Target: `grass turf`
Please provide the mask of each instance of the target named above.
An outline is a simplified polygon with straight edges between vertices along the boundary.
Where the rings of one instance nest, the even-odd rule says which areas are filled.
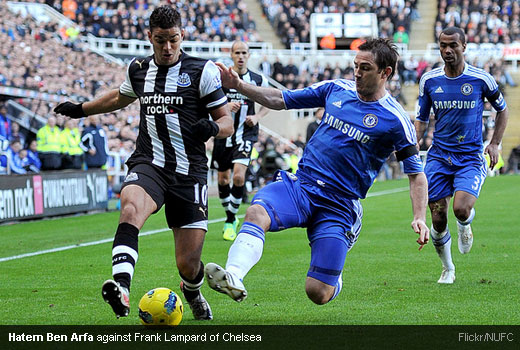
[[[277,324],[281,325],[384,324],[395,325],[438,324],[498,324],[520,324],[520,302],[518,273],[520,246],[516,243],[520,219],[517,214],[520,183],[520,176],[503,176],[487,179],[476,207],[477,214],[473,224],[475,239],[471,253],[463,256],[457,251],[455,218],[450,211],[449,223],[453,238],[452,252],[457,270],[457,279],[454,285],[440,285],[436,283],[441,271],[441,264],[431,243],[419,252],[415,234],[410,227],[411,207],[408,191],[378,195],[383,191],[408,187],[407,180],[376,183],[369,192],[376,195],[363,201],[364,211],[363,228],[357,244],[348,254],[343,274],[344,286],[339,298],[326,305],[317,306],[307,299],[303,288],[310,257],[310,250],[304,229],[291,229],[278,233],[268,233],[263,258],[244,279],[250,297],[239,304],[205,286],[201,289],[213,308],[213,322],[196,322],[187,308],[182,324],[212,325]],[[110,308],[101,299],[100,286],[111,274],[111,242],[0,262],[0,303],[4,315],[0,324],[9,325],[45,324],[82,325],[138,325],[137,308],[140,297],[151,288],[168,287],[179,293],[179,277],[175,266],[172,234],[169,230],[140,238],[139,258],[132,286],[130,317],[116,320]],[[0,258],[60,247],[113,238],[118,219],[118,212],[111,212],[5,225],[0,227]],[[221,239],[222,221],[210,225],[203,252],[203,261],[224,264],[230,243]],[[141,232],[166,228],[163,212],[151,217]],[[210,201],[210,220],[224,216],[217,199],[213,197]]]

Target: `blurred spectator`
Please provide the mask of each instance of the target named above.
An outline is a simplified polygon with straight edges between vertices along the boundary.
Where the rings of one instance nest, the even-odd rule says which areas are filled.
[[[81,141],[81,147],[85,153],[87,168],[103,168],[107,162],[108,146],[107,137],[104,129],[100,125],[100,120],[98,115],[92,115],[88,117],[90,125],[83,130]]]
[[[37,135],[37,148],[42,165],[41,170],[56,170],[61,168],[61,130],[56,125],[56,119],[54,116],[50,116],[47,121],[46,125],[38,130]]]
[[[310,123],[308,124],[306,132],[306,143],[308,143],[310,139],[315,132],[321,122],[324,113],[324,109],[325,108],[321,107],[315,111],[314,115],[315,119]]]
[[[417,71],[418,63],[413,55],[409,55],[409,57],[405,59],[404,64],[404,69],[403,76],[405,85],[411,85],[416,83],[417,81]]]
[[[387,178],[387,180],[390,179],[398,179],[402,177],[401,165],[399,161],[398,161],[396,157],[395,152],[394,152],[386,159],[386,164],[391,172],[391,176],[390,174],[385,174]]]
[[[269,77],[271,76],[271,65],[269,61],[268,60],[267,56],[264,56],[262,61],[259,66],[259,69],[264,76]]]
[[[61,132],[61,139],[62,165],[62,169],[81,169],[82,165],[83,157],[84,152],[80,146],[81,141],[81,137],[79,129],[77,127],[77,120],[72,119],[68,119],[65,123],[65,128]]]
[[[38,155],[37,146],[37,142],[36,140],[32,140],[29,144],[29,146],[27,150],[27,154],[28,164],[31,168],[37,169],[39,171],[41,168],[41,162]]]
[[[520,40],[520,28],[519,23],[520,9],[520,5],[519,1],[501,0],[496,0],[492,1],[488,0],[483,1],[475,0],[442,0],[438,2],[438,12],[435,27],[435,41],[441,30],[449,26],[460,26],[467,34],[467,41],[470,43],[502,43],[506,44]]]
[[[9,139],[11,134],[11,124],[9,119],[7,116],[7,109],[5,105],[1,105],[0,108],[0,136],[4,138],[5,139]]]
[[[403,26],[399,26],[393,36],[393,41],[396,43],[400,43],[408,45],[409,43],[409,36],[407,32],[405,31],[405,27]]]
[[[23,148],[26,146],[26,136],[24,132],[20,130],[20,126],[17,122],[13,122],[11,125],[11,134],[9,137],[9,141],[19,140]]]
[[[305,146],[305,141],[303,140],[303,136],[300,134],[298,134],[297,139],[293,141],[294,145],[296,145],[298,147],[303,149]]]
[[[76,1],[74,0],[64,0],[63,2],[62,0],[61,8],[64,15],[73,21],[76,20],[76,12],[78,9],[78,5]]]
[[[259,175],[264,179],[266,184],[272,181],[272,177],[276,171],[282,169],[286,169],[287,165],[283,158],[282,153],[278,152],[275,144],[272,139],[267,139],[266,143],[265,148],[259,155],[259,160],[258,158],[260,164]]]
[[[520,173],[520,145],[518,145],[518,146],[512,149],[509,157],[508,160],[507,172],[509,173],[516,174]]]
[[[6,155],[9,160],[8,162],[12,173],[15,174],[25,174],[28,172],[24,169],[22,160],[20,157],[19,152],[23,149],[19,140],[15,140],[11,142],[6,151]]]
[[[406,98],[405,98],[404,94],[402,94],[401,84],[398,76],[394,75],[391,80],[391,81],[387,82],[387,89],[392,96],[393,97],[400,103],[407,106],[408,102]]]

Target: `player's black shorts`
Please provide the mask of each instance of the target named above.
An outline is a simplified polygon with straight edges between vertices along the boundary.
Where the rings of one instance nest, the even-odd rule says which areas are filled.
[[[226,171],[233,168],[233,163],[239,163],[248,166],[250,161],[252,148],[254,142],[246,140],[243,144],[238,144],[230,147],[226,147],[226,139],[216,140],[215,141],[212,154],[211,168],[220,171]]]
[[[169,228],[199,228],[207,231],[208,209],[208,203],[207,186],[206,181],[202,181],[195,178],[169,172],[161,168],[148,164],[141,163],[133,165],[129,170],[122,187],[123,188],[128,185],[137,185],[144,189],[152,198],[157,205],[157,209],[154,213],[160,210],[163,204],[165,205],[165,214]]]

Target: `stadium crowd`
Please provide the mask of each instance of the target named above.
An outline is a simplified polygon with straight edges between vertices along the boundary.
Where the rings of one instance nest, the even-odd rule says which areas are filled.
[[[0,85],[20,88],[53,94],[67,96],[79,101],[90,99],[109,87],[118,86],[124,79],[124,70],[94,53],[84,50],[80,44],[71,47],[69,40],[60,31],[57,23],[38,24],[29,17],[23,19],[22,15],[9,13],[5,2],[0,4],[0,39],[3,43],[0,52]],[[117,114],[109,114],[101,117],[101,124],[105,126],[109,150],[127,155],[134,147],[133,143],[137,136],[137,128],[139,121],[138,105],[131,105]],[[52,111],[54,104],[38,100],[21,98],[15,100],[32,111],[47,118],[54,115]],[[63,129],[66,121],[62,116],[56,116],[58,128]],[[36,135],[27,135],[25,144],[21,142],[21,147],[28,147]],[[43,125],[33,125],[32,120],[22,120],[22,125],[26,127],[30,125],[38,128]],[[19,124],[13,123],[10,127]],[[84,121],[79,126],[83,127]]]
[[[420,18],[416,8],[417,0],[380,0],[376,1],[358,0],[324,0],[320,1],[300,0],[293,1],[287,0],[260,0],[262,4],[264,13],[285,45],[289,49],[292,43],[306,43],[310,41],[310,17],[312,13],[376,13],[379,25],[379,36],[385,38],[392,38],[396,42],[408,44],[408,34],[410,30],[411,20]]]
[[[258,67],[259,71],[275,80],[289,89],[297,88],[301,88],[320,81],[341,78],[350,80],[354,79],[354,69],[351,63],[342,64],[338,61],[333,65],[329,63],[316,62],[311,65],[305,58],[298,66],[290,58],[286,64],[281,63],[278,57],[272,63],[265,57]],[[401,93],[401,86],[417,84],[424,73],[437,67],[442,64],[440,59],[435,62],[429,62],[423,57],[418,58],[412,55],[407,55],[398,61],[398,75],[394,76],[393,80],[389,82],[387,88],[398,101],[404,104],[409,104]],[[503,91],[506,85],[513,86],[517,85],[507,69],[507,65],[503,59],[492,59],[482,62],[477,58],[470,63],[475,66],[483,69],[487,72],[493,75]]]
[[[150,14],[162,2],[158,0],[149,1],[139,0],[113,1],[109,0],[93,1],[71,0],[48,0],[44,1],[80,25],[82,34],[89,33],[99,37],[109,38],[146,40],[145,34]],[[185,40],[196,41],[231,41],[240,39],[246,41],[261,41],[261,37],[257,31],[255,22],[248,11],[244,1],[240,0],[180,0],[168,2],[174,3],[180,11],[182,18],[182,24],[186,31]]]
[[[72,44],[69,36],[55,22],[37,23],[29,17],[26,18],[10,13],[5,2],[0,4],[0,39],[4,43],[0,49],[0,86],[10,86],[71,97],[78,101],[91,99],[110,87],[118,86],[124,79],[124,69],[83,48],[79,41]],[[312,64],[306,59],[297,64],[290,58],[285,65],[278,58],[272,63],[266,56],[259,66],[259,70],[288,88],[301,88],[320,81],[339,78],[353,79],[353,67],[351,63],[320,63]],[[118,113],[101,116],[100,124],[106,133],[109,151],[121,154],[121,160],[125,160],[133,150],[139,123],[138,104],[133,104]],[[436,67],[441,62],[431,63],[408,55],[399,62],[399,72],[387,86],[390,93],[404,105],[415,101],[407,101],[402,93],[402,86],[417,83],[424,72]],[[476,60],[472,64],[491,73],[502,87],[516,85],[506,69],[504,61],[492,60],[482,63]],[[36,136],[26,132],[26,127],[30,124],[27,120],[20,129],[19,123],[0,123],[0,130],[4,129],[19,139],[21,149],[30,150],[32,143]],[[32,111],[44,117],[53,116],[52,109],[55,104],[29,99],[16,99]],[[285,159],[289,159],[294,152],[281,146],[276,146]],[[57,126],[64,130],[66,121],[61,116],[57,116]],[[324,11],[325,6],[336,6],[334,2],[320,2],[317,7]],[[6,131],[2,139],[8,143],[12,140]],[[518,6],[517,1],[510,7],[514,14]],[[270,4],[287,5],[287,1],[280,3],[274,0]],[[85,122],[80,122],[79,132],[83,131]],[[414,6],[415,2],[410,3],[406,2],[404,6]],[[265,146],[260,143],[257,147],[261,151]],[[202,2],[194,1],[201,7]],[[507,2],[501,4],[507,7]],[[397,2],[391,2],[396,6]]]
[[[520,40],[520,3],[516,0],[440,0],[438,3],[438,12],[435,24],[435,38],[437,38],[439,33],[445,28],[451,26],[458,26],[466,32],[467,42],[481,44],[479,43],[508,44]]]

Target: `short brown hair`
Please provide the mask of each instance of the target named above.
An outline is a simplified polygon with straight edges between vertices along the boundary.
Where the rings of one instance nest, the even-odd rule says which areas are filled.
[[[359,51],[370,51],[374,55],[375,61],[380,71],[389,66],[393,69],[387,80],[390,80],[393,76],[396,70],[396,66],[399,56],[397,51],[397,47],[389,39],[379,38],[370,38],[366,42],[359,46]]]

